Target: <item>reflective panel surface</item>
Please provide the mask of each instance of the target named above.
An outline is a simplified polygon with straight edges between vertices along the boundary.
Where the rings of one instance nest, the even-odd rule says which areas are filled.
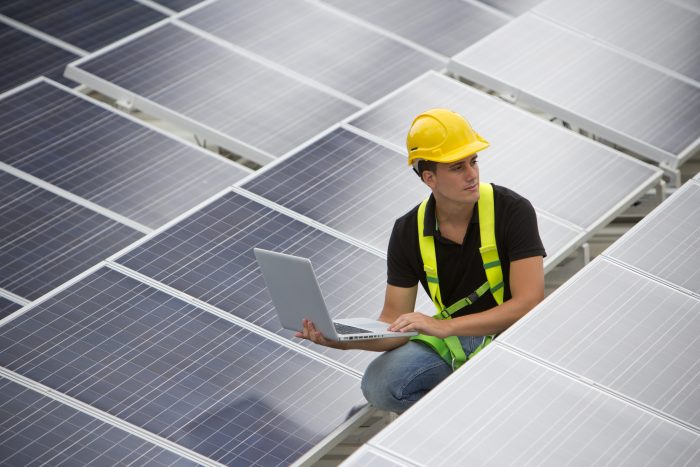
[[[522,100],[533,100],[539,105],[551,106],[559,116],[592,131],[605,131],[607,139],[623,145],[636,144],[644,157],[676,165],[690,148],[697,146],[700,135],[700,87],[681,80],[637,61],[576,33],[572,32],[529,13],[519,17],[478,43],[455,56],[449,67],[461,76],[522,96]]]
[[[695,384],[700,370],[700,348],[697,344],[697,336],[700,331],[700,300],[675,290],[606,260],[597,260],[568,282],[549,299],[530,313],[526,319],[500,340],[505,343],[612,390],[631,400],[637,401],[700,429],[700,386]]]
[[[508,21],[507,17],[489,9],[480,7],[478,2],[465,2],[461,0],[423,0],[419,2],[411,0],[386,0],[379,2],[368,0],[323,0],[323,2],[338,8],[382,28],[446,56],[451,56],[487,35]]]
[[[337,318],[364,317],[376,317],[382,309],[386,282],[386,262],[379,257],[235,193],[229,193],[117,259],[118,263],[215,306],[225,311],[320,352],[361,371],[376,355],[369,352],[346,352],[318,346],[293,337],[294,333],[281,328],[252,249],[257,247],[309,258],[314,268],[327,306],[332,316]]]
[[[582,32],[589,36],[634,55],[639,56],[679,73],[700,83],[700,14],[668,2],[660,2],[653,0],[620,0],[613,2],[601,0],[551,0],[542,3],[532,10],[536,14],[550,19],[571,29]]]
[[[230,185],[248,173],[239,166],[187,145],[46,83],[40,83],[0,101],[0,161],[10,165],[149,227],[156,228]]]
[[[141,233],[95,212],[4,172],[0,171],[0,287],[28,300],[34,300],[55,287],[85,270],[141,237]]]
[[[553,466],[569,465],[575,460],[576,465],[669,465],[680,466],[693,463],[700,455],[700,437],[694,432],[502,348],[497,344],[492,344],[476,358],[371,440],[370,445],[410,460],[417,465],[462,465],[465,459],[478,459],[481,465],[516,466]],[[435,430],[436,425],[461,435],[445,438],[443,430]]]
[[[690,181],[682,187],[625,235],[604,252],[606,256],[625,263],[646,273],[680,287],[700,297],[700,233],[700,184]]]
[[[0,6],[0,13],[59,39],[85,50],[94,51],[166,17],[162,14],[139,3],[129,0],[45,0],[38,2],[31,0],[4,0]]]
[[[0,76],[0,92],[3,92],[41,75],[47,76],[69,86],[74,86],[75,83],[63,77],[63,70],[66,64],[80,57],[67,51],[0,22],[0,61],[4,64]]]
[[[111,83],[235,139],[273,157],[283,154],[343,118],[357,110],[355,106],[223,47],[173,25],[166,25],[104,54],[95,57],[81,64],[79,68]]]
[[[443,68],[447,60],[439,60],[316,4],[302,0],[265,0],[253,2],[242,0],[227,0],[214,3],[183,17],[184,21],[326,85],[365,103],[373,101],[429,69]]]
[[[0,378],[0,449],[3,466],[53,465],[129,465],[133,464],[161,466],[193,466],[197,464],[168,451],[68,406],[4,378]]]
[[[358,379],[264,338],[117,272],[102,268],[0,328],[0,363],[7,368],[222,463],[233,465],[274,465],[291,463],[341,423],[352,406],[362,401]]]

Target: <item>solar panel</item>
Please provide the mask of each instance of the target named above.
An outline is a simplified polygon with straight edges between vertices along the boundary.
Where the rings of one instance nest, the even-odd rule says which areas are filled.
[[[371,102],[427,70],[443,68],[447,59],[438,59],[383,34],[350,20],[320,5],[302,0],[270,0],[254,2],[239,0],[212,3],[181,18],[188,23],[333,88],[363,102]]]
[[[130,465],[183,466],[196,464],[166,450],[59,402],[4,378],[0,378],[0,449],[3,465]]]
[[[369,244],[382,251],[386,251],[394,221],[428,196],[429,191],[406,165],[405,156],[343,128],[338,128],[317,141],[266,170],[260,172],[242,185],[246,189],[346,234]],[[548,253],[548,264],[563,253],[580,234],[574,229],[540,214],[538,218],[543,240]]]
[[[149,227],[157,228],[225,188],[249,173],[248,169],[168,136],[47,82],[40,82],[21,91],[0,100],[0,144],[3,148],[0,161],[5,163]]]
[[[93,51],[143,28],[166,17],[152,9],[131,0],[112,0],[108,2],[100,0],[55,0],[43,1],[39,4],[32,0],[5,0],[0,7],[0,13],[85,50]]]
[[[28,300],[33,300],[82,271],[141,237],[141,233],[91,210],[0,170],[0,272],[0,287]]]
[[[621,395],[672,417],[696,428],[700,428],[700,387],[697,383],[697,376],[700,372],[700,348],[697,344],[697,337],[700,330],[700,300],[615,264],[605,259],[597,259],[534,310],[506,334],[500,337],[500,341]]]
[[[103,267],[35,306],[0,328],[0,362],[6,368],[221,463],[236,465],[266,465],[289,464],[340,424],[351,407],[362,401],[358,378],[296,352],[118,272]]]
[[[631,54],[642,57],[696,81],[700,85],[700,53],[697,46],[700,27],[700,13],[695,13],[685,8],[664,2],[652,0],[628,0],[613,2],[606,2],[602,0],[588,1],[553,0],[542,3],[532,10],[537,15],[548,18],[568,28],[576,30]]]
[[[41,75],[46,75],[66,85],[76,85],[71,81],[63,77],[63,70],[66,64],[78,58],[78,56],[19,30],[0,22],[0,60],[3,64],[3,71],[0,75],[0,92],[6,91],[29,80]]]
[[[624,146],[650,159],[677,167],[700,145],[700,87],[646,65],[603,45],[529,13],[517,18],[478,43],[455,56],[448,66],[455,73],[499,91],[513,94],[520,101],[551,113],[617,144]]]
[[[365,111],[350,121],[351,125],[380,137],[403,150],[406,133],[414,117],[429,108],[446,107],[463,114],[478,132],[490,142],[491,146],[481,154],[479,160],[482,178],[510,188],[526,196],[537,209],[547,212],[584,230],[591,231],[612,219],[616,213],[629,204],[660,179],[661,171],[573,133],[437,73],[427,73],[420,78]]]
[[[189,216],[118,258],[116,262],[244,320],[298,342],[291,331],[282,330],[252,251],[254,246],[309,258],[314,266],[327,306],[334,317],[378,316],[383,304],[386,276],[385,260],[377,256],[236,193],[227,193]],[[358,371],[363,371],[374,355],[366,352],[347,352],[321,347],[304,341],[303,344]]]
[[[463,465],[465,459],[475,460],[482,465],[515,466],[608,465],[692,465],[700,456],[700,437],[694,432],[512,352],[497,344],[491,344],[481,355],[434,390],[370,441],[370,446],[411,461],[411,465]]]
[[[605,256],[624,263],[644,273],[655,277],[700,297],[700,219],[700,184],[690,181],[685,184],[631,230],[604,252]]]
[[[116,98],[124,99],[154,115],[174,121],[206,136],[207,140],[223,146],[244,156],[264,163],[290,150],[344,117],[357,110],[356,106],[242,55],[172,24],[167,24],[143,34],[138,34],[122,45],[88,57],[83,61],[72,64],[66,72],[75,79]]]
[[[513,16],[517,16],[527,12],[538,4],[542,2],[542,0],[479,0],[479,2],[489,5]]]
[[[430,49],[445,56],[451,56],[487,35],[508,21],[507,17],[487,8],[482,7],[478,2],[465,2],[461,0],[434,0],[417,2],[409,0],[396,0],[380,2],[374,2],[370,0],[323,0],[323,2],[361,18],[366,21]]]
[[[4,297],[0,296],[0,319],[4,318],[23,306]]]

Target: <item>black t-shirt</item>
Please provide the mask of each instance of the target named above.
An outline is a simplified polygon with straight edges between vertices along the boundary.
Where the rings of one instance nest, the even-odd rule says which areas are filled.
[[[479,250],[480,240],[478,206],[474,208],[472,217],[462,246],[443,237],[436,228],[435,201],[431,194],[425,213],[424,235],[434,235],[440,289],[443,305],[448,306],[472,293],[487,280]],[[496,242],[504,280],[504,301],[510,299],[509,274],[510,262],[534,256],[547,256],[539,235],[535,211],[528,200],[507,188],[494,185],[495,226]],[[430,295],[426,280],[418,242],[417,219],[418,205],[405,215],[396,220],[388,246],[388,284],[400,287],[412,287],[420,281],[426,292]],[[486,310],[497,305],[492,295],[488,292],[475,303],[455,313],[455,317]]]

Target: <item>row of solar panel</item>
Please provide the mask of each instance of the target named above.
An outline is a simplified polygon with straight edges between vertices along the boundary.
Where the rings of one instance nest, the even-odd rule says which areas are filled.
[[[617,2],[570,2],[548,0],[514,21],[484,6],[455,0],[439,4],[393,1],[380,8],[363,8],[362,2],[330,1],[206,2],[170,19],[138,3],[75,0],[67,6],[31,8],[23,1],[9,2],[0,13],[93,51],[137,30],[122,46],[106,48],[69,66],[69,76],[113,97],[134,101],[141,107],[163,117],[178,119],[217,143],[263,163],[284,154],[323,129],[323,122],[336,121],[427,70],[443,67],[454,53],[448,66],[455,73],[507,93],[655,160],[676,167],[684,162],[700,142],[698,62],[693,32],[700,23],[700,14],[683,6],[650,0]],[[32,52],[17,53],[17,47],[41,48],[33,37],[3,24],[0,34],[7,35],[8,56],[19,63],[9,68],[22,76],[43,71],[60,80],[64,64],[79,57],[62,49],[55,55],[36,52],[52,63],[26,59]],[[81,28],[71,11],[79,9],[94,27]],[[235,107],[250,118],[243,122],[223,110]],[[658,28],[660,18],[668,28],[652,36],[647,32]],[[452,48],[431,42],[431,38],[447,39]],[[19,82],[9,73],[5,89]],[[623,17],[628,27],[622,32],[616,26]],[[435,28],[456,34],[433,34]],[[291,128],[281,136],[273,136],[282,128]],[[256,121],[256,131],[245,122]],[[556,42],[556,54],[548,46]],[[96,42],[83,44],[83,37]],[[137,77],[148,75],[147,83]],[[600,70],[589,77],[588,70]]]
[[[385,266],[381,258],[258,203],[239,190],[221,195],[174,224],[161,228],[144,243],[137,243],[113,260],[172,294],[186,293],[190,302],[214,308],[217,313],[231,316],[229,322],[260,333],[271,332],[288,339],[291,333],[282,330],[274,314],[250,250],[255,245],[310,257],[316,266],[329,305],[337,316],[365,315],[367,309],[379,309],[383,299],[382,281],[367,282],[367,277],[383,277]],[[386,220],[410,207],[426,193],[406,168],[402,169],[402,156],[392,149],[392,143],[367,139],[345,125],[275,165],[253,175],[242,185],[314,219],[367,242],[383,252],[390,225]],[[113,189],[110,180],[130,179],[141,171],[133,169],[146,146],[137,145],[125,154],[121,153],[140,137],[124,138],[123,126],[137,125],[49,83],[40,83],[5,98],[16,109],[8,111],[7,146],[13,149],[8,155],[7,165],[89,198],[94,192],[80,189],[84,180],[98,178],[100,190]],[[622,206],[659,179],[659,171],[622,156],[612,157],[619,166],[613,173],[637,173],[636,183],[617,193],[607,194],[586,209],[601,209],[583,222],[557,218],[557,209],[546,207],[555,214],[541,214],[543,233],[553,261],[601,221],[595,217]],[[36,335],[37,329],[22,319],[48,319],[48,309],[37,305],[4,327],[9,336],[6,366],[62,392],[64,378],[39,369],[31,372],[19,364],[28,349],[70,339],[80,339],[79,347],[87,349],[95,342],[74,334],[82,328],[66,327],[66,334]],[[525,114],[492,99],[477,94],[433,72],[416,81],[399,100],[418,100],[417,106],[440,90],[456,107],[474,105],[469,99],[477,99],[476,106],[484,108],[484,125],[490,119],[522,126]],[[582,143],[584,154],[596,150],[606,155],[610,150],[544,122],[529,118],[530,131],[543,131],[542,140],[561,140],[575,146]],[[100,248],[92,257],[81,258],[80,265],[43,289],[40,274],[28,274],[17,282],[39,296],[122,245]],[[97,297],[67,299],[62,309],[91,314],[98,308],[107,314],[113,312],[113,304],[104,304],[103,291],[110,297],[111,282],[101,282],[92,291]],[[358,376],[369,361],[370,355],[315,350],[311,354]],[[92,162],[92,150],[81,159],[69,162],[75,150],[97,141],[106,148],[119,148]],[[388,109],[391,116],[378,119],[400,127],[404,109],[400,105],[379,104],[376,109]],[[371,124],[374,107],[352,124],[374,132]],[[145,315],[157,305],[137,294],[144,303],[138,314]],[[598,191],[590,181],[581,187],[592,198]],[[85,140],[64,147],[65,143],[85,133]],[[105,200],[118,201],[118,191],[103,195]],[[112,333],[130,325],[123,317]],[[111,132],[104,129],[119,128],[117,140],[110,140]],[[95,405],[97,399],[94,395],[79,400]],[[133,185],[124,188],[124,194],[140,191]],[[315,441],[328,431],[330,425],[316,433]],[[528,191],[538,187],[535,182],[522,186]],[[18,137],[36,133],[41,140]],[[411,193],[409,197],[397,196],[398,189]],[[431,310],[425,299],[419,306],[424,310]],[[41,364],[53,368],[56,362],[48,361]],[[42,268],[44,263],[33,263],[34,270]],[[23,348],[16,356],[9,348]],[[302,190],[313,185],[313,195]],[[357,161],[348,171],[348,159]],[[26,281],[26,277],[37,277],[39,282]],[[287,343],[286,347],[297,348],[298,344]],[[546,197],[535,205],[546,205]],[[92,368],[89,360],[78,360]],[[124,336],[113,339],[123,344]],[[104,344],[116,351],[116,344]],[[174,174],[174,181],[185,176]],[[117,211],[118,203],[108,207]],[[210,457],[211,451],[199,451]],[[134,211],[120,211],[131,216]],[[114,279],[116,273],[104,274]]]
[[[0,101],[0,139],[3,149],[0,158],[2,238],[4,243],[0,248],[0,288],[28,301],[35,299],[155,228],[164,224],[250,173],[249,169],[177,140],[153,128],[118,114],[107,107],[98,105],[52,82],[41,80],[6,94]],[[16,307],[8,303],[1,317]]]
[[[342,247],[330,247],[322,242],[318,244],[311,241],[312,247],[309,251],[302,249],[307,245],[308,239],[303,239],[309,227],[292,219],[253,201],[239,191],[225,194],[210,203],[202,210],[176,224],[172,233],[166,234],[170,229],[166,230],[151,238],[147,242],[132,249],[122,257],[116,259],[117,263],[126,266],[147,276],[159,280],[155,285],[164,290],[178,290],[186,292],[189,297],[186,301],[191,304],[201,300],[204,306],[214,306],[224,313],[232,311],[234,316],[247,318],[247,320],[232,318],[227,322],[262,332],[257,327],[246,325],[250,321],[269,331],[282,333],[286,337],[272,317],[270,305],[262,289],[259,277],[245,277],[232,279],[231,272],[254,269],[251,256],[246,254],[251,246],[245,243],[250,241],[252,245],[260,245],[264,239],[270,242],[268,246],[282,249],[289,252],[299,252],[308,256],[313,252],[320,252],[312,260],[326,265],[329,282],[323,288],[327,295],[336,295],[341,306],[334,306],[339,315],[351,310],[356,311],[358,303],[369,304],[375,309],[379,306],[382,290],[374,289],[370,292],[366,290],[364,281],[359,278],[367,272],[366,264],[372,264],[371,260],[364,258],[360,261],[361,267],[357,265],[338,271],[338,264],[345,265],[349,257],[355,258],[359,254],[373,256],[369,253],[358,253],[359,249],[352,247],[351,252],[345,255],[348,244],[337,239],[332,240],[341,243]],[[321,221],[333,225],[340,230],[346,231],[359,226],[359,230],[349,233],[365,239],[383,249],[378,239],[385,225],[374,227],[362,221],[342,224],[345,216],[355,216],[358,220],[368,205],[362,203],[361,191],[366,189],[367,185],[355,184],[353,178],[345,175],[352,174],[352,170],[341,170],[345,167],[355,169],[347,166],[347,159],[345,165],[320,167],[320,170],[330,170],[336,178],[328,178],[332,181],[346,183],[351,187],[350,191],[357,195],[349,207],[347,203],[337,204],[339,195],[337,189],[343,186],[339,183],[335,191],[329,189],[323,196],[313,200],[305,206],[293,204],[304,197],[304,192],[297,193],[298,198],[285,198],[286,193],[271,194],[275,185],[268,180],[255,178],[251,180],[251,187],[255,186],[266,195],[291,207],[317,219],[313,212],[306,212],[307,209],[313,210],[320,206],[317,212]],[[326,135],[328,141],[319,140],[316,144],[301,150],[300,154],[285,161],[288,165],[289,175],[300,177],[304,175],[297,169],[304,164],[305,157],[312,161],[328,151],[345,150],[359,159],[364,149],[386,151],[388,160],[396,158],[390,144],[373,142],[353,133],[351,126],[335,129],[334,133]],[[547,241],[548,249],[555,252],[549,261],[550,266],[560,256],[562,249],[570,248],[586,235],[587,229],[592,229],[603,222],[600,217],[593,216],[592,224],[580,226],[579,223],[584,224],[583,219],[573,222],[565,217],[557,217],[556,202],[545,209],[541,207],[547,201],[543,196],[542,203],[537,203],[543,225],[549,224],[556,227],[559,232],[574,232],[566,236],[550,234],[549,236],[554,242]],[[608,215],[622,207],[658,179],[658,172],[648,168],[641,169],[642,165],[638,164],[639,170],[633,170],[640,178],[644,186],[616,192],[613,200],[605,205],[609,209],[602,212]],[[318,356],[314,361],[332,358],[347,366],[349,373],[361,371],[368,360],[349,355],[329,355]],[[326,106],[332,99],[334,94],[323,93],[316,85],[306,86],[303,80],[298,80],[306,92],[297,93],[305,97],[325,95]],[[247,453],[239,459],[247,459],[251,452],[260,454],[254,450],[246,451],[253,443],[242,443],[227,453],[227,460],[236,459],[243,452]],[[225,249],[215,243],[243,229],[251,235],[248,239],[241,240],[240,245],[236,242],[227,243]],[[336,121],[340,118],[332,118],[320,123],[313,129],[293,143],[290,147],[296,146],[328,125],[328,121]],[[251,218],[262,217],[273,217],[270,226],[264,223],[251,229],[243,223]],[[81,302],[81,306],[90,309],[90,303],[96,302],[105,312],[109,311],[102,304],[106,297],[101,296]],[[157,432],[160,428],[166,437],[177,436],[156,421],[148,426],[151,431]],[[242,57],[244,62],[257,70],[260,66],[260,59],[250,60],[243,54],[235,58],[240,62]],[[110,289],[118,281],[111,272],[104,276],[110,276],[111,280],[101,283],[103,289]],[[252,318],[260,308],[248,308],[259,296],[262,292],[261,306],[264,312]],[[338,290],[348,284],[348,277],[358,280],[357,286],[348,292]],[[275,434],[268,436],[259,432],[254,436],[261,436],[264,441],[274,445],[277,439]],[[179,22],[173,22],[170,28],[178,28],[188,34],[196,34]],[[60,382],[64,376],[54,375],[53,379],[46,376],[49,372],[43,372],[39,368],[36,373],[48,377],[47,381]],[[217,457],[212,453],[213,445],[201,446],[195,443],[207,456]],[[95,192],[77,182],[77,177],[72,183],[85,194]],[[273,88],[288,80],[288,74],[284,80],[269,79],[266,83],[271,83]],[[230,293],[230,287],[240,287],[244,292],[238,296]],[[169,94],[175,100],[180,89],[167,89],[165,95]],[[87,390],[86,401],[96,404],[97,398]],[[281,449],[290,448],[294,450],[294,440],[287,443],[279,443]],[[394,204],[391,199],[391,208],[394,213],[403,208],[403,204]],[[213,57],[220,57],[223,50],[220,46],[218,50],[211,49]],[[385,269],[381,266],[369,268],[376,275]],[[269,460],[290,459],[294,457],[283,457],[279,454],[275,454]],[[147,293],[135,286],[139,290],[136,294],[139,301]],[[355,294],[359,289],[370,295],[370,299],[362,295]],[[628,169],[633,167],[628,160],[621,167]],[[275,172],[271,170],[263,176],[274,178]],[[228,288],[216,281],[229,280]],[[261,73],[258,77],[272,75],[268,70]],[[69,178],[75,169],[71,168],[65,173]],[[153,309],[153,302],[147,302],[147,310]],[[544,228],[544,235],[546,239],[549,232],[555,232]],[[323,429],[315,433],[317,439],[322,435]],[[54,368],[55,362],[45,363],[50,368]],[[259,131],[261,138],[265,139],[265,131]],[[122,342],[123,336],[115,338],[117,343]],[[82,342],[77,345],[84,349],[86,342]],[[296,118],[303,118],[305,112],[301,112]],[[424,193],[415,193],[415,197],[424,196]],[[52,183],[57,183],[62,177],[57,177]],[[406,210],[415,201],[411,200],[407,205]],[[534,184],[529,184],[530,190],[534,190]],[[198,47],[203,43],[197,38]],[[226,220],[222,222],[218,219],[223,216]],[[284,122],[272,121],[272,123],[284,124]],[[323,174],[317,178],[318,182],[323,178]],[[113,380],[104,386],[108,388],[110,383],[114,384]],[[48,171],[44,171],[45,176],[51,175]],[[184,42],[193,42],[188,37]],[[20,170],[29,170],[27,165]],[[112,268],[121,268],[113,263]],[[17,331],[21,336],[24,329]],[[298,127],[305,130],[305,124]],[[374,258],[374,264],[381,259]],[[169,415],[172,416],[176,412],[170,411]],[[105,201],[112,196],[104,196]],[[139,362],[141,366],[149,363]],[[543,137],[551,136],[546,132]],[[274,99],[270,102],[276,102],[280,99]],[[584,218],[590,215],[584,212]],[[289,343],[286,347],[295,347]],[[402,120],[399,125],[406,125]],[[614,163],[621,163],[616,158]],[[192,224],[191,219],[198,219]],[[172,391],[177,393],[179,387]],[[124,392],[116,391],[125,396]],[[326,431],[332,424],[325,427]],[[355,381],[354,385],[355,391],[357,386]],[[223,113],[219,117],[226,117]],[[374,183],[381,184],[381,180]],[[567,212],[562,208],[560,212]],[[200,226],[197,222],[204,222]],[[98,289],[95,294],[100,295]],[[234,308],[228,310],[229,305]],[[263,414],[270,413],[263,410]],[[216,426],[214,422],[209,426]],[[267,95],[271,94],[268,88]],[[235,261],[240,261],[237,266]],[[29,329],[32,325],[26,325]],[[69,331],[66,335],[72,335]],[[528,187],[525,183],[526,192]]]
[[[568,465],[574,460],[582,465],[695,465],[700,458],[700,392],[697,380],[700,368],[700,347],[696,344],[700,326],[700,247],[700,173],[619,240],[501,337],[477,358],[372,440],[349,459],[346,465],[454,465],[467,458],[494,465]],[[444,433],[463,433],[455,437],[444,437]]]
[[[460,24],[462,9],[477,7],[461,1],[448,2],[438,8],[415,2],[392,2],[383,8],[362,9],[361,2],[331,1],[332,6],[298,0],[267,2],[215,2],[203,4],[157,27],[131,36],[130,40],[72,63],[67,70],[68,76],[115,98],[132,100],[140,107],[163,118],[176,119],[226,147],[263,163],[285,154],[328,126],[324,124],[342,119],[367,102],[371,102],[426,70],[441,68],[448,61],[367,25],[368,20],[415,40],[414,29],[432,37],[447,38],[462,51],[446,64],[453,72],[519,98],[653,160],[677,167],[699,146],[700,126],[696,55],[692,40],[700,14],[669,3],[654,8],[634,10],[643,13],[626,36],[620,36],[615,22],[603,23],[596,20],[599,16],[623,17],[630,8],[639,8],[633,0],[621,3],[597,1],[592,15],[578,15],[575,7],[566,16],[561,10],[569,8],[567,2],[551,1],[506,24],[506,18],[481,30]],[[421,22],[406,19],[423,17],[427,22],[432,15],[410,15],[415,9],[444,12],[444,8],[455,8],[454,14],[444,15],[473,37],[458,39],[450,35],[430,34]],[[647,34],[649,24],[659,24],[658,8],[668,12],[668,26],[685,17],[682,28],[668,27],[663,44]],[[239,109],[245,120],[226,112],[231,108]],[[488,24],[476,15],[468,23]],[[593,18],[580,24],[568,18]],[[364,17],[360,22],[343,11]],[[581,31],[561,27],[554,20]],[[438,21],[432,27],[449,28]],[[666,53],[673,43],[673,57]],[[589,8],[588,2],[581,2],[581,8]],[[638,45],[627,45],[625,37]],[[638,35],[649,40],[636,41]]]

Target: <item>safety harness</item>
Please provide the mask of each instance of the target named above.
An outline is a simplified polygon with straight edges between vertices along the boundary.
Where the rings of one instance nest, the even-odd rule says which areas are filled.
[[[459,300],[447,307],[443,306],[440,293],[435,246],[433,236],[424,236],[424,223],[426,206],[429,199],[424,200],[418,208],[418,234],[420,250],[431,298],[439,312],[432,317],[439,320],[450,319],[454,313],[472,304],[487,292],[491,292],[497,304],[503,303],[504,290],[503,275],[496,245],[495,230],[495,217],[493,187],[488,183],[480,183],[479,189],[480,195],[478,206],[479,225],[481,241],[480,253],[487,278],[486,282],[466,297]],[[410,339],[425,343],[435,351],[455,370],[489,344],[495,336],[485,336],[483,342],[467,357],[457,336],[450,336],[443,339],[433,336],[420,334]]]

